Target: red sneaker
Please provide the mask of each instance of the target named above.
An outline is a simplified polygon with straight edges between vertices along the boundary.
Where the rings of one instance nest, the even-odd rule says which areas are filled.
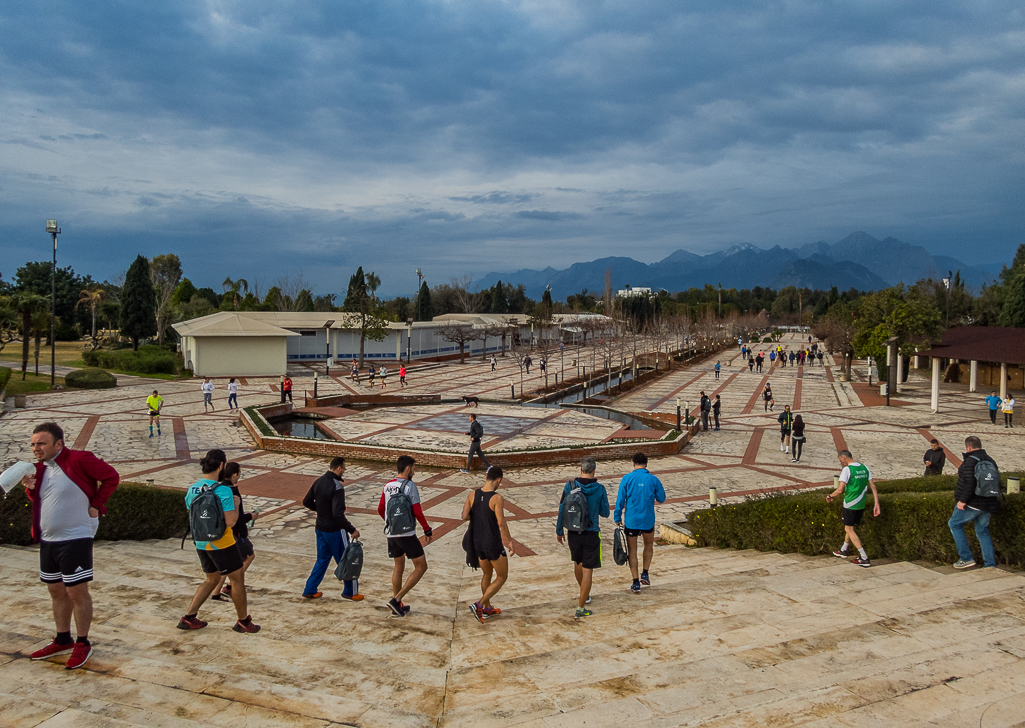
[[[92,653],[92,647],[88,644],[77,642],[74,645],[71,657],[67,661],[64,668],[70,670],[79,668],[85,665]]]
[[[200,620],[196,617],[187,615],[182,617],[177,625],[177,628],[183,630],[197,630],[206,627],[208,623]]]
[[[256,633],[260,631],[260,626],[252,622],[251,616],[247,616],[245,620],[238,620],[232,629],[237,632],[244,633]]]
[[[72,651],[75,647],[75,643],[71,642],[64,645],[60,645],[53,641],[50,644],[30,654],[30,660],[39,660],[48,658],[54,655]]]

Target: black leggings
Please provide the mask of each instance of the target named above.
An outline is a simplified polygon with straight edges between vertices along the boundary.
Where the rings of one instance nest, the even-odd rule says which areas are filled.
[[[1005,426],[1013,426],[1012,419],[1014,413],[1006,413],[1005,411],[1004,416]]]
[[[791,437],[791,444],[792,446],[791,451],[795,459],[800,460],[801,455],[803,448],[804,438],[797,438]]]

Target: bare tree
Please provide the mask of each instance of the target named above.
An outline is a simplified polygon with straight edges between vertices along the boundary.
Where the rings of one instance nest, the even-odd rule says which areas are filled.
[[[446,341],[452,343],[458,343],[460,351],[460,364],[464,363],[465,355],[465,347],[467,343],[481,339],[481,330],[474,328],[471,324],[465,323],[457,323],[453,322],[442,326],[438,331],[441,338]]]
[[[288,312],[303,311],[307,303],[312,303],[312,287],[305,277],[304,273],[301,269],[281,276],[274,282],[277,293],[274,302],[279,311]]]
[[[497,322],[491,323],[484,323],[484,326],[478,329],[483,343],[483,350],[482,355],[484,360],[487,360],[487,340],[490,338],[501,337],[502,341],[502,354],[504,357],[504,345],[505,337],[508,327]]]
[[[477,292],[472,291],[473,279],[471,275],[465,275],[461,277],[453,277],[450,282],[458,305],[461,309],[461,313],[478,313],[481,301],[481,295]]]

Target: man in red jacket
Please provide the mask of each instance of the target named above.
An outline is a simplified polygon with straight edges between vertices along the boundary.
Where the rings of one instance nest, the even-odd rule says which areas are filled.
[[[30,659],[37,660],[70,651],[72,655],[65,664],[66,670],[82,667],[91,656],[92,650],[88,637],[93,611],[88,586],[93,577],[92,545],[100,515],[106,513],[105,504],[119,483],[119,475],[115,469],[88,451],[76,451],[65,447],[63,430],[54,422],[37,425],[31,438],[32,451],[37,460],[35,474],[27,476],[22,481],[32,506],[32,539],[40,544],[40,579],[48,586],[57,631],[55,639],[48,645],[32,653]],[[72,641],[70,632],[72,616],[77,626],[77,641]]]

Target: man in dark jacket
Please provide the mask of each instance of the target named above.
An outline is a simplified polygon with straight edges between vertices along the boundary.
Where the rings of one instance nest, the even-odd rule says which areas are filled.
[[[925,453],[923,457],[925,468],[925,476],[942,474],[946,458],[944,451],[936,439],[930,440],[931,446]]]
[[[705,392],[701,390],[700,397],[700,413],[703,431],[708,431],[709,427],[709,414],[711,410],[711,402]]]
[[[344,457],[334,457],[330,463],[329,471],[314,482],[303,501],[305,507],[318,513],[315,526],[317,549],[317,559],[303,591],[303,598],[314,599],[323,596],[318,588],[333,558],[338,564],[351,538],[358,539],[360,534],[345,516],[345,497],[342,477],[345,471]],[[354,601],[361,601],[364,597],[358,591],[358,580],[344,581],[342,597]]]
[[[484,432],[483,426],[477,420],[476,414],[469,414],[470,428],[466,435],[470,437],[471,441],[467,462],[467,467],[460,472],[469,473],[475,453],[479,455],[484,462],[485,468],[490,468],[490,463],[481,448],[481,442]]]
[[[976,494],[977,481],[976,469],[981,462],[993,463],[992,474],[996,471],[995,463],[982,448],[980,439],[974,435],[965,439],[966,451],[963,455],[963,461],[958,470],[958,479],[955,488],[956,507],[948,523],[958,550],[959,561],[952,565],[957,569],[965,569],[977,566],[965,533],[965,525],[973,521],[975,533],[980,545],[985,567],[992,567],[996,565],[993,545],[989,532],[990,515],[999,511],[999,496],[985,497]],[[995,486],[999,492],[999,480]]]

